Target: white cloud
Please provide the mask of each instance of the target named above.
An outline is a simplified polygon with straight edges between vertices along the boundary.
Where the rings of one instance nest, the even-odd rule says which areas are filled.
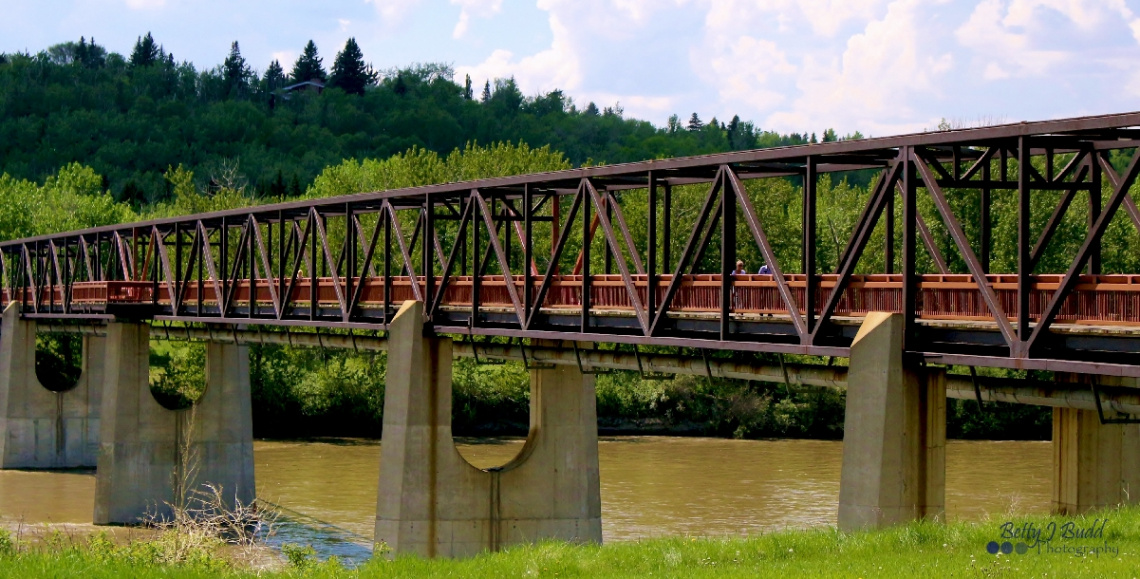
[[[477,65],[456,67],[457,78],[470,75],[474,82],[499,78],[514,77],[520,88],[525,93],[540,91],[544,92],[558,88],[571,91],[580,85],[582,77],[578,56],[572,48],[571,33],[556,14],[550,14],[549,23],[554,38],[550,48],[532,55],[517,59],[511,50],[495,49],[489,57]]]
[[[741,36],[710,57],[695,52],[693,57],[695,70],[704,71],[703,78],[716,84],[721,100],[741,102],[761,110],[768,109],[785,100],[785,96],[780,92],[766,88],[771,78],[780,75],[789,75],[795,73],[797,68],[788,62],[786,53],[770,40],[758,39],[751,36]],[[701,66],[707,57],[708,68]]]
[[[1030,31],[1039,28],[1035,14],[1038,9],[1057,0],[1015,0],[1011,6],[1003,0],[983,0],[975,8],[968,21],[956,30],[955,34],[961,44],[991,58],[999,59],[1007,76],[1011,74],[1022,76],[1040,76],[1070,60],[1071,55],[1068,51],[1035,47]],[[1073,23],[1087,27],[1093,18],[1082,10],[1074,8],[1070,11],[1078,18]]]
[[[366,3],[372,3],[384,23],[390,26],[398,23],[403,20],[404,16],[413,9],[420,0],[365,0]]]
[[[167,0],[125,0],[128,7],[132,9],[139,10],[156,9],[165,6]]]
[[[1010,74],[996,62],[989,62],[986,67],[983,74],[983,78],[987,80],[1001,80],[1009,78]]]
[[[292,64],[296,59],[299,53],[295,51],[276,51],[271,54],[272,60],[278,61],[288,74]]]
[[[1140,20],[1129,6],[1131,0],[730,0],[536,0],[550,24],[551,45],[536,52],[520,53],[506,40],[478,64],[456,67],[460,78],[468,73],[478,85],[485,79],[514,76],[525,95],[561,88],[579,104],[592,101],[603,107],[620,101],[628,114],[661,123],[671,113],[754,119],[764,129],[799,131],[825,128],[881,135],[934,127],[942,116],[976,117],[1008,115],[1015,106],[1019,115],[1065,115],[1058,104],[1079,95],[1095,95],[1090,74],[1121,83],[1111,102],[1130,92],[1140,95],[1140,73],[1131,73],[1140,52]],[[464,9],[453,35],[463,36],[471,19],[481,16],[467,2],[488,12],[493,0],[450,0]],[[1105,96],[1103,107],[1114,107]]]
[[[488,18],[501,11],[502,5],[502,0],[450,0],[451,4],[455,5],[459,5],[461,9],[458,22],[453,30],[453,38],[459,39],[464,36],[468,28],[470,19],[472,15],[483,18]]]

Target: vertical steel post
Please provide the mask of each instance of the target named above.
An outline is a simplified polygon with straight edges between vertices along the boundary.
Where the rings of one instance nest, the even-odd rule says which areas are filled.
[[[606,219],[608,223],[612,223],[612,206],[616,201],[611,192],[603,188],[601,197],[604,203]],[[604,258],[604,273],[609,276],[612,272],[612,265],[613,253],[612,248],[609,248],[607,244],[603,242],[602,247]]]
[[[585,184],[579,186],[578,195],[582,196],[581,203],[583,221],[581,284],[581,315],[580,324],[582,333],[587,333],[590,325],[591,293],[591,258],[590,219],[591,203]],[[568,227],[573,224],[567,223]]]
[[[354,281],[356,270],[356,233],[354,219],[354,214],[350,204],[346,202],[345,207],[346,238],[345,243],[345,285],[346,307],[348,311],[342,313],[344,319],[349,319],[352,314],[353,306],[352,304]]]
[[[383,219],[384,233],[384,254],[383,277],[383,300],[384,322],[386,326],[390,322],[391,310],[391,273],[392,241],[391,237],[392,231],[392,221],[390,212],[383,211],[380,219]]]
[[[1017,160],[1018,164],[1018,215],[1017,312],[1017,337],[1019,343],[1024,343],[1029,337],[1029,330],[1030,277],[1032,273],[1031,250],[1033,242],[1031,228],[1030,186],[1029,182],[1030,152],[1028,139],[1023,136],[1018,138]],[[1020,355],[1020,344],[1013,354]]]
[[[663,186],[662,228],[661,237],[664,241],[662,249],[662,261],[663,271],[672,271],[673,267],[671,256],[671,251],[672,239],[671,235],[672,213],[671,208],[672,196],[671,185],[667,180]]]
[[[424,218],[423,255],[423,276],[425,285],[424,294],[424,316],[430,321],[435,313],[431,311],[435,290],[435,269],[436,257],[434,245],[435,233],[434,207],[430,194],[425,195]]]
[[[195,221],[196,236],[201,236],[195,249],[198,254],[196,266],[197,271],[196,310],[196,316],[202,316],[204,296],[204,262],[206,258],[205,252],[206,242],[206,235],[205,228],[200,221]],[[156,247],[156,253],[154,257],[154,276],[156,287],[157,288],[158,257],[157,250],[160,244],[162,244],[161,234],[157,234],[155,241]],[[154,293],[156,302],[158,293],[157,289]]]
[[[980,189],[980,210],[979,255],[982,272],[990,273],[991,263],[992,226],[991,211],[992,203],[991,190],[988,184],[991,179],[991,161],[982,166],[982,180],[987,184]]]
[[[177,222],[174,225],[175,249],[175,263],[173,268],[174,282],[174,295],[170,295],[170,301],[173,308],[173,316],[179,316],[182,309],[180,301],[182,281],[182,251],[181,224]]]
[[[219,248],[219,270],[218,274],[221,278],[222,297],[219,306],[219,314],[222,318],[226,317],[227,311],[227,301],[229,282],[228,253],[228,238],[227,217],[221,217]]]
[[[808,156],[805,160],[803,190],[803,222],[802,266],[805,277],[805,285],[804,302],[806,327],[809,333],[814,330],[815,322],[815,301],[817,287],[816,264],[816,219],[817,215],[816,196],[817,162],[814,157]],[[725,191],[724,205],[728,206],[727,185]]]
[[[914,155],[910,146],[903,146],[901,152],[904,160],[903,183],[903,253],[902,258],[903,290],[904,338],[904,348],[913,350],[914,342],[915,320],[917,313],[918,289],[917,284],[918,276],[916,258],[916,250],[918,241],[917,226],[917,179]]]
[[[557,242],[560,237],[560,194],[554,191],[551,201],[552,225],[551,250],[551,259],[554,260]],[[559,275],[559,264],[555,262],[551,271],[555,275]],[[568,227],[572,225],[568,223]]]
[[[893,187],[886,192],[887,198],[884,214],[884,273],[889,274],[894,274],[895,251],[895,190]]]
[[[478,193],[473,191],[469,200],[472,205],[470,213],[471,217],[472,245],[472,310],[468,325],[473,329],[478,325],[480,313],[482,270],[480,254],[480,232],[483,227],[484,218],[481,205],[475,197]]]
[[[524,289],[523,296],[524,312],[529,320],[533,296],[533,272],[532,267],[533,249],[532,193],[531,184],[524,184],[522,211],[523,209],[524,231],[523,249]]]
[[[654,319],[656,314],[656,280],[658,244],[657,235],[657,215],[658,211],[657,202],[657,185],[654,173],[651,169],[648,173],[648,204],[647,227],[648,231],[647,264],[647,293],[646,308],[650,320]]]
[[[278,214],[279,233],[278,240],[278,275],[279,299],[281,306],[282,317],[284,317],[285,308],[290,296],[285,295],[286,290],[285,281],[286,274],[285,267],[285,246],[286,232],[284,211],[279,209]]]
[[[720,340],[729,341],[731,333],[731,312],[733,308],[733,272],[735,268],[736,254],[736,199],[732,186],[726,174],[730,170],[726,167],[721,168],[721,177],[722,181],[721,194],[722,198],[721,209],[722,230],[721,235],[721,269]],[[814,215],[814,202],[812,211]]]
[[[317,227],[317,219],[321,218],[316,215],[311,209],[309,213],[310,247],[310,320],[317,320],[319,301],[318,287],[319,281],[318,263],[319,259],[317,252],[319,230]]]
[[[1088,229],[1091,231],[1095,222],[1102,210],[1102,178],[1101,167],[1098,161],[1096,151],[1089,154],[1088,160],[1090,167],[1090,183]],[[1101,239],[1097,238],[1090,252],[1090,258],[1087,270],[1089,274],[1098,275],[1102,272],[1102,248]]]

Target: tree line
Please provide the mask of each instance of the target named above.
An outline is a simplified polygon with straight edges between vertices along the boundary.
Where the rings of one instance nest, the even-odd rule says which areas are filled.
[[[601,107],[591,102],[582,106],[560,90],[526,96],[512,79],[484,79],[478,95],[471,78],[457,79],[450,65],[422,64],[380,71],[368,64],[355,39],[348,40],[327,68],[314,42],[308,42],[292,67],[274,60],[260,72],[244,57],[236,40],[223,63],[203,70],[175,57],[149,33],[138,38],[129,56],[110,52],[91,39],[60,43],[39,52],[0,54],[0,171],[18,179],[41,181],[71,162],[83,162],[105,178],[104,187],[136,209],[168,199],[173,194],[164,171],[180,164],[194,172],[201,188],[220,188],[224,179],[236,179],[259,197],[283,198],[300,194],[323,168],[346,159],[386,158],[414,147],[445,154],[468,143],[524,142],[534,146],[549,145],[565,153],[572,165],[624,162],[811,142],[815,134],[769,132],[735,116],[727,123],[713,118],[705,122],[694,112],[686,125],[675,114],[664,127],[625,116],[620,103]],[[325,84],[324,92],[283,89],[305,81]],[[838,138],[832,130],[823,131],[823,140]]]

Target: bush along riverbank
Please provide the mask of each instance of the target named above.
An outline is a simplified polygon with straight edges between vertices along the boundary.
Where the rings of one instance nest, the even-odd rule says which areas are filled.
[[[616,372],[596,376],[598,424],[602,434],[645,434],[660,433],[742,438],[791,438],[842,439],[846,393],[840,389],[800,388],[782,384],[688,376],[664,380],[647,379],[635,372]],[[379,437],[381,432],[386,354],[259,345],[250,346],[255,436],[287,438],[318,436]],[[526,435],[529,420],[529,376],[521,363],[481,364],[467,357],[453,362],[453,431],[460,436]],[[1051,435],[1051,409],[1009,404],[987,404],[983,412],[974,401],[950,400],[948,404],[948,434],[951,438],[1048,440]],[[153,358],[152,383],[165,396],[194,396],[202,381],[191,369],[199,362],[201,345],[168,343]],[[805,360],[799,362],[826,364],[826,359]],[[746,354],[771,364],[761,354]]]
[[[842,439],[846,392],[831,388],[793,387],[784,384],[690,376],[651,380],[635,372],[620,371],[596,376],[597,410],[601,434],[663,434],[724,437],[751,439],[780,438]],[[380,438],[387,356],[383,353],[262,345],[250,346],[251,380],[255,437],[294,438],[329,436]],[[529,422],[529,374],[521,363],[491,364],[461,357],[453,361],[453,431],[457,436],[526,435]],[[948,400],[947,430],[949,438],[1047,440],[1051,437],[1051,408],[988,402],[983,410],[974,401]],[[204,345],[197,343],[158,341],[152,343],[151,384],[157,398],[169,407],[185,407],[204,390]],[[766,355],[733,353],[734,358],[751,355],[761,362],[779,363],[762,359]],[[804,360],[797,362],[827,364],[827,359]]]
[[[375,557],[358,568],[347,568],[334,558],[318,561],[309,547],[290,545],[257,561],[235,559],[214,541],[191,542],[169,534],[117,544],[102,533],[83,538],[56,533],[50,539],[33,544],[14,541],[10,533],[0,533],[0,576],[11,577],[362,577],[649,577],[913,577],[920,574],[942,577],[1132,577],[1140,566],[1140,507],[1122,507],[1076,517],[995,517],[976,523],[919,522],[879,531],[844,533],[831,529],[791,530],[744,538],[678,537],[589,546],[553,542],[514,547],[464,560]]]

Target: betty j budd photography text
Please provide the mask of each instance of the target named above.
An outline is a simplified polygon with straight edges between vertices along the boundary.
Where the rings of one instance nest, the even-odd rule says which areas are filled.
[[[1017,523],[1013,521],[1006,521],[999,526],[999,540],[989,541],[986,546],[987,552],[993,555],[1028,554],[1064,554],[1082,556],[1119,555],[1119,547],[1111,545],[1103,536],[1109,520],[1097,518],[1084,526],[1072,521],[1060,523],[1054,522],[1043,524],[1028,522]]]

